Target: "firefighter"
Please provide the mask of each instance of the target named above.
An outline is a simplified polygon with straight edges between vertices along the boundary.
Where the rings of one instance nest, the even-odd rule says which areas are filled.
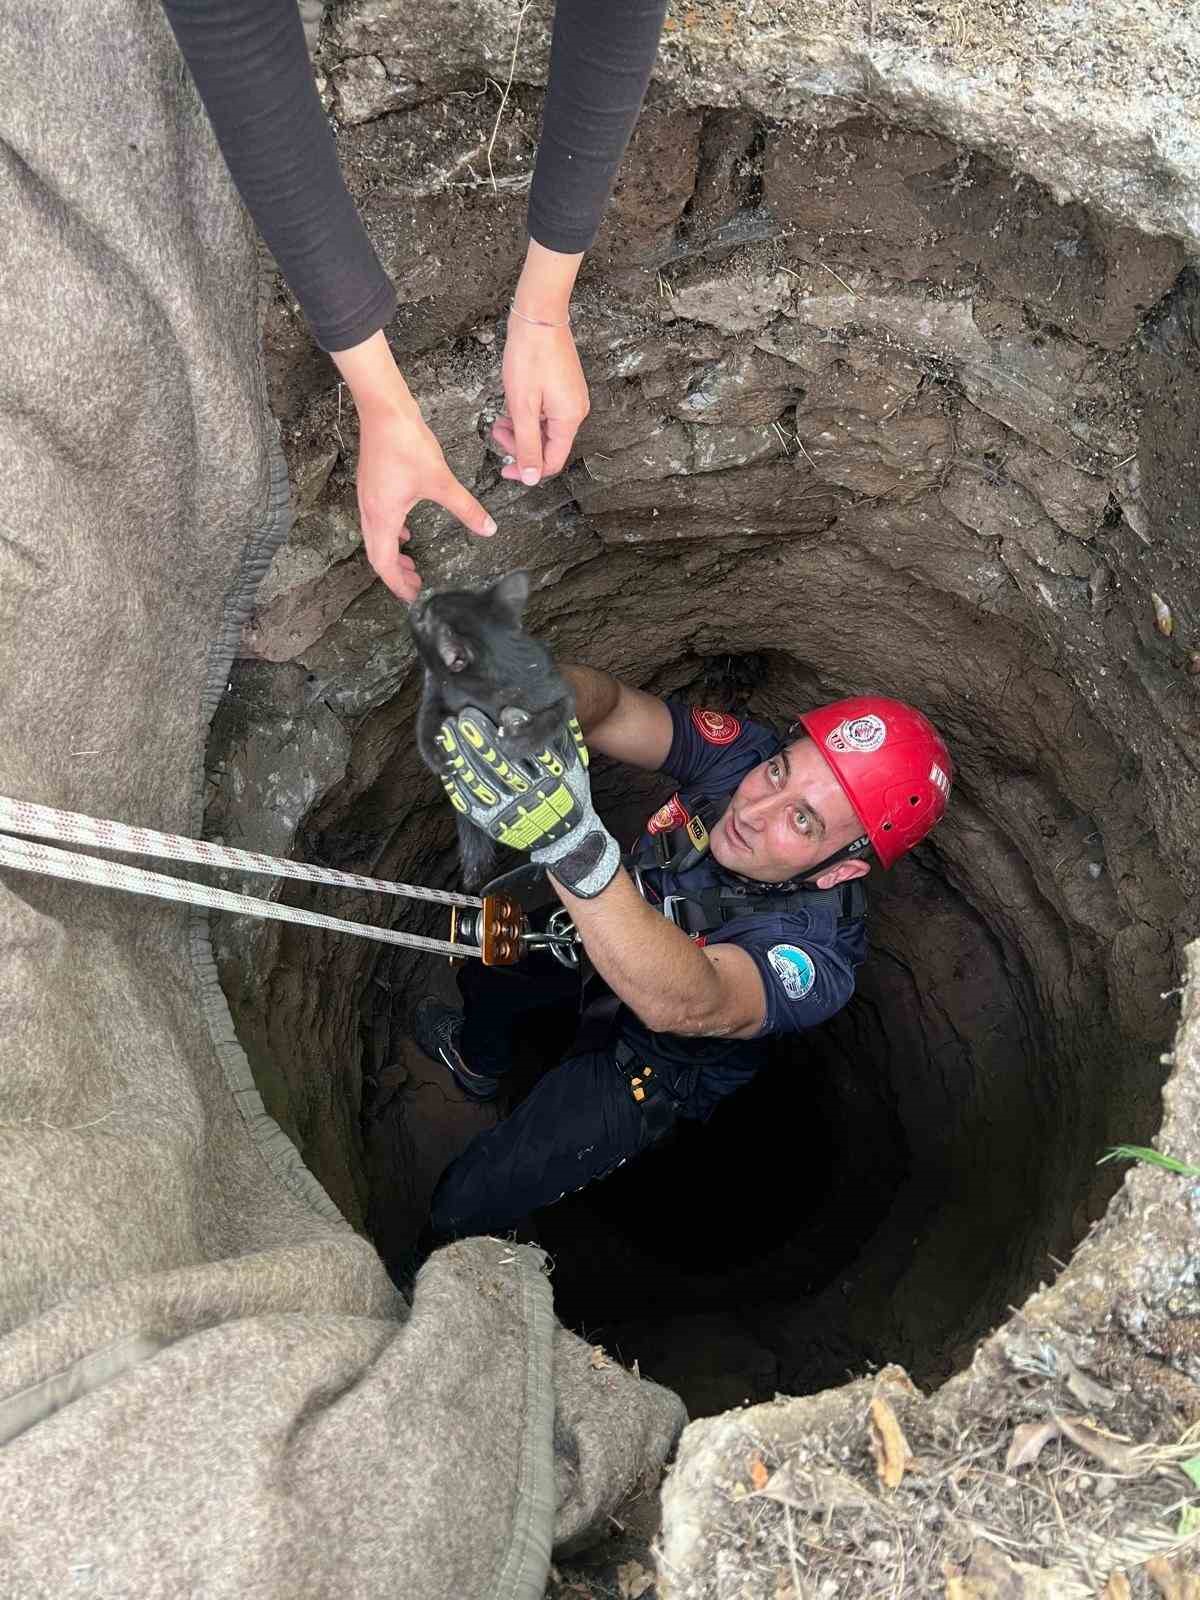
[[[878,694],[840,700],[802,713],[783,738],[761,722],[651,696],[587,667],[564,667],[576,695],[578,718],[567,737],[532,761],[507,761],[501,736],[482,714],[467,710],[441,727],[451,801],[496,839],[530,852],[569,911],[593,973],[581,1031],[569,1051],[507,1118],[477,1136],[442,1175],[431,1204],[435,1237],[506,1231],[528,1213],[592,1182],[658,1142],[681,1117],[703,1120],[765,1064],[769,1038],[815,1028],[847,1004],[867,951],[865,881],[874,863],[886,869],[921,840],[945,813],[954,770],[944,741],[920,710]],[[578,977],[539,954],[510,969],[468,962],[461,971],[462,1011],[427,996],[415,1009],[414,1037],[472,1101],[494,1100],[512,1063],[512,1027],[519,1016],[560,1002],[578,990]],[[625,858],[591,805],[588,747],[633,767],[667,773],[678,786]]]

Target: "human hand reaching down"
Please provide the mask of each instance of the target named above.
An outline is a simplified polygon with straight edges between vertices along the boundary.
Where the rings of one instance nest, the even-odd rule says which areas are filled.
[[[427,499],[445,508],[472,532],[485,537],[495,533],[497,525],[487,511],[450,471],[439,443],[425,422],[394,361],[381,330],[361,345],[332,356],[354,396],[360,427],[357,491],[364,545],[371,565],[387,587],[403,601],[414,601],[422,585],[413,560],[400,549],[411,536],[406,520],[414,504]]]
[[[494,424],[493,439],[512,460],[502,468],[502,477],[531,486],[560,471],[567,462],[578,430],[590,409],[587,384],[569,324],[570,294],[583,256],[550,251],[531,239],[508,319],[502,371],[507,411]]]
[[[576,434],[589,409],[588,389],[569,325],[549,327],[524,321],[515,311],[510,313],[503,365],[503,377],[507,411],[496,420],[492,438],[513,461],[501,468],[502,477],[532,485],[562,470],[570,454]]]

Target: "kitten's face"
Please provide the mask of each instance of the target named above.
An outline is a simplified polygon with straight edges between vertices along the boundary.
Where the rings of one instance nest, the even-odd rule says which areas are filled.
[[[520,627],[521,612],[528,593],[528,576],[523,572],[514,572],[483,591],[454,590],[422,594],[409,609],[409,624],[421,659],[437,678],[470,676],[472,669],[486,671],[492,660],[497,632],[511,634]]]

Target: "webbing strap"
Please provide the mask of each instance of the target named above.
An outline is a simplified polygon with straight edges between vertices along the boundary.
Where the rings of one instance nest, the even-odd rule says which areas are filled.
[[[845,927],[863,917],[866,911],[866,893],[860,880],[855,879],[826,890],[799,888],[786,893],[762,892],[723,885],[668,897],[670,919],[686,933],[693,935],[711,932],[725,922],[756,915],[785,915],[825,908],[835,909],[838,927]]]
[[[227,847],[0,797],[0,866],[132,893],[272,920],[285,921],[457,957],[481,956],[481,949],[317,913],[84,854],[54,848],[38,840],[52,838],[152,857],[160,856],[245,871],[472,907],[483,904],[475,897],[371,878]],[[34,839],[14,837],[13,832],[36,835]]]

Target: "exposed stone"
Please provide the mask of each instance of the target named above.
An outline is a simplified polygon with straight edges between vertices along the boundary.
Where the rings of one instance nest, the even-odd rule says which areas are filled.
[[[717,332],[700,326],[668,328],[652,327],[646,318],[621,314],[605,302],[601,307],[586,306],[582,315],[573,319],[580,350],[585,353],[592,374],[610,381],[637,377],[645,394],[669,392],[676,373],[692,370],[705,362],[720,360],[727,346]],[[648,380],[662,373],[667,369],[660,385],[653,389]]]
[[[979,532],[1006,540],[1015,539],[1037,563],[1054,575],[1088,579],[1096,562],[1091,552],[1042,516],[1036,503],[1015,484],[971,463],[956,463],[938,499],[961,522]]]
[[[928,367],[907,353],[892,346],[858,341],[844,350],[824,336],[813,334],[807,345],[789,352],[789,361],[800,366],[805,377],[800,413],[848,410],[883,421],[906,413],[924,389],[930,387]]]
[[[753,211],[757,204],[758,174],[755,154],[760,136],[760,124],[756,118],[743,110],[712,112],[705,120],[700,143],[697,177],[688,217],[688,242],[692,249],[704,246],[711,255],[711,246],[730,238],[730,226],[737,218]]]
[[[1106,512],[1110,497],[1110,489],[1103,479],[1077,470],[1040,452],[1018,447],[1004,458],[1004,470],[1026,488],[1061,528],[1084,540],[1096,531]]]
[[[741,333],[762,327],[787,306],[792,294],[792,284],[787,274],[775,271],[745,278],[727,273],[716,273],[697,278],[671,293],[671,307],[679,317],[708,324],[727,334]]]
[[[417,84],[389,72],[389,65],[375,56],[368,55],[344,61],[329,74],[334,94],[334,109],[339,121],[348,126],[364,122],[404,107],[416,104],[421,95]],[[399,68],[402,64],[394,60],[392,66]]]
[[[940,363],[949,363],[973,404],[1058,459],[1092,468],[1105,456],[1120,458],[1134,438],[1119,416],[1120,392],[1111,375],[1073,341],[1044,335],[1014,334],[987,339],[976,324],[971,300],[854,293],[841,295],[799,295],[786,314],[807,329],[822,329],[848,347],[847,328],[861,329]],[[793,350],[802,361],[811,350],[811,340],[805,331],[793,334],[777,326],[757,342],[786,358]],[[935,367],[927,375],[940,376]]]
[[[295,666],[263,666],[256,664],[239,668],[237,693],[225,696],[214,720],[213,737],[221,749],[220,781],[208,803],[206,815],[207,836],[236,848],[288,855],[299,824],[319,797],[343,774],[351,743],[348,731],[320,699],[312,682]]]
[[[793,424],[800,450],[821,479],[871,498],[890,497],[903,501],[920,497],[939,481],[954,454],[953,430],[948,418],[938,415],[893,417],[882,421],[856,413],[823,413],[805,408],[798,410]]]
[[[625,543],[738,536],[757,539],[773,535],[788,539],[828,528],[837,517],[838,494],[818,483],[808,485],[792,463],[777,462],[730,471],[706,472],[693,477],[676,476],[648,482],[628,480],[620,485],[593,485],[593,480],[572,473],[571,487],[590,525],[607,541]]]
[[[941,138],[881,126],[864,118],[822,130],[785,130],[769,138],[764,163],[764,199],[774,216],[788,229],[788,254],[810,263],[849,267],[868,262],[872,271],[894,278],[962,285],[982,277],[993,290],[1038,311],[1051,325],[1107,348],[1117,348],[1131,336],[1142,313],[1168,289],[1184,263],[1180,244],[1104,226],[1079,205],[1063,207],[1034,185],[1014,185],[1010,176],[981,156],[965,154]]]
[[[688,427],[677,423],[659,427],[653,434],[636,445],[614,455],[595,455],[584,458],[585,471],[598,485],[638,481],[657,481],[674,475],[718,471],[766,460],[787,453],[783,435],[768,427]],[[579,502],[587,510],[586,499]]]
[[[774,422],[795,399],[799,388],[796,373],[787,361],[757,349],[738,347],[692,380],[685,395],[673,406],[674,413],[686,421],[703,424],[766,425]]]
[[[360,554],[322,571],[308,580],[292,581],[273,603],[258,606],[243,633],[239,655],[276,662],[288,661],[303,653],[335,623],[354,600],[377,580],[364,554]]]
[[[774,427],[765,424],[749,425],[741,426],[710,425],[689,430],[691,450],[691,459],[687,470],[696,473],[715,472],[754,464],[788,452],[787,442]]]
[[[338,449],[332,447],[318,452],[297,469],[293,468],[293,513],[296,520],[300,520],[311,513],[324,490],[338,457]]]
[[[931,131],[1036,179],[1061,203],[1078,200],[1146,233],[1164,233],[1194,244],[1200,236],[1196,154],[1199,135],[1193,113],[1197,67],[1189,18],[1166,0],[1131,9],[1119,0],[1081,0],[1018,18],[979,0],[931,9],[912,0],[893,0],[884,14],[871,15],[849,0],[823,9],[819,22],[790,0],[764,21],[715,6],[696,6],[665,35],[658,78],[708,105],[745,107],[777,120],[831,126],[866,105],[891,121]],[[1169,91],[1149,76],[1149,67],[1170,62],[1172,78]],[[1155,130],[1171,127],[1165,141]]]
[[[310,54],[314,52],[318,47],[325,6],[324,0],[298,0],[303,29]]]
[[[861,550],[869,566],[876,566],[907,577],[910,582],[937,591],[949,607],[957,597],[980,615],[1005,618],[1012,624],[1023,625],[1027,610],[1012,580],[1011,574],[999,558],[997,541],[988,535],[975,535],[942,510],[935,496],[904,505],[867,500],[840,509],[835,536]]]
[[[1028,335],[1016,335],[992,342],[987,360],[967,361],[962,368],[962,384],[974,403],[1057,458],[1091,466],[1101,454],[1117,459],[1128,453],[1135,439],[1117,415],[1115,389],[1099,374],[1092,380],[1085,353],[1067,341],[1056,341]]]
[[[311,585],[331,568],[343,562],[361,546],[361,536],[356,522],[337,504],[329,504],[316,513],[296,519],[288,542],[277,551],[256,595],[257,609],[261,612],[298,588]]]
[[[334,58],[373,55],[390,59],[398,75],[423,84],[445,85],[467,75],[479,82],[485,73],[504,82],[517,43],[516,74],[519,83],[544,83],[553,14],[552,0],[533,0],[519,12],[501,0],[444,0],[424,13],[422,26],[415,27],[411,8],[401,0],[352,0],[339,6],[324,35],[325,54]]]
[[[362,714],[397,692],[413,668],[415,654],[402,606],[382,584],[375,583],[342,615],[337,629],[329,632],[303,652],[299,658],[321,700],[348,719]]]

